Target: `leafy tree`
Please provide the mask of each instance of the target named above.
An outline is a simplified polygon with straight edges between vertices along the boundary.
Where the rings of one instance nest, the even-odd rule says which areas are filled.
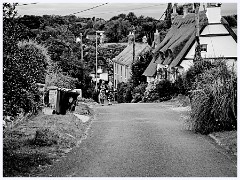
[[[76,88],[77,79],[75,78],[73,78],[66,73],[62,72],[62,71],[56,63],[51,62],[49,66],[48,65],[48,69],[45,81],[46,86],[55,86],[63,88],[73,89]]]
[[[4,115],[16,116],[22,108],[26,112],[33,111],[39,107],[41,102],[38,89],[36,83],[44,83],[46,72],[46,67],[49,60],[46,49],[42,46],[32,41],[22,41],[24,42],[19,42],[14,51],[8,51],[8,55],[4,57],[3,68],[4,66],[3,73],[3,97],[4,111]]]
[[[146,82],[146,77],[142,75],[152,59],[152,55],[151,51],[147,51],[149,52],[146,52],[139,56],[139,58],[132,66],[132,75],[131,77],[134,88],[135,87],[139,85],[144,82]]]
[[[104,26],[109,27],[107,28],[105,33],[106,35],[109,39],[108,43],[109,42],[119,42],[123,39],[125,38],[125,40],[129,32],[128,29],[131,25],[130,25],[129,21],[128,21],[121,19],[116,20],[108,21],[106,25]]]

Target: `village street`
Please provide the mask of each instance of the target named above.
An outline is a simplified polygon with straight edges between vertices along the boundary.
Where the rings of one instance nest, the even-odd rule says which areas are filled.
[[[233,177],[237,176],[237,171],[236,162],[223,149],[219,147],[207,136],[199,135],[185,129],[182,121],[180,118],[180,112],[172,110],[170,103],[153,103],[151,104],[115,104],[112,106],[96,106],[95,109],[96,116],[88,132],[87,138],[76,148],[66,156],[49,167],[39,176],[54,177],[90,177],[178,177]]]

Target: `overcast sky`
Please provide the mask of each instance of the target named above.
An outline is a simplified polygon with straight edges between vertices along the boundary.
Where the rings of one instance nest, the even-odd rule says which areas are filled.
[[[121,13],[127,14],[130,12],[134,12],[138,16],[142,15],[146,17],[147,16],[159,19],[162,15],[166,9],[168,3],[154,3],[156,2],[151,0],[147,2],[154,2],[152,3],[147,3],[142,0],[134,1],[129,1],[123,0],[124,3],[116,3],[109,1],[108,5],[105,1],[99,0],[95,0],[94,3],[86,3],[86,1],[81,1],[82,3],[76,3],[76,1],[55,1],[51,0],[47,1],[40,1],[45,3],[30,4],[32,3],[36,3],[36,1],[20,1],[19,5],[17,8],[18,14],[22,16],[25,15],[40,15],[40,16],[45,14],[50,15],[67,15],[71,14],[76,13],[75,15],[81,17],[97,17],[102,18],[106,20],[110,19],[112,17]],[[237,14],[237,3],[222,3],[222,15],[228,15]],[[200,7],[203,8],[203,2]],[[27,3],[27,5],[23,5],[23,3]],[[94,9],[88,9],[92,7]],[[159,0],[158,2],[163,2]],[[70,2],[72,3],[65,3]],[[125,3],[130,2],[132,3]]]

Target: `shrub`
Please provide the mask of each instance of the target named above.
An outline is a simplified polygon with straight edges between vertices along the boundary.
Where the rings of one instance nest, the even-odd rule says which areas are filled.
[[[144,94],[144,102],[151,102],[159,99],[158,93],[157,93],[156,89],[156,85],[159,81],[157,79],[156,81],[150,82],[146,88],[146,90]]]
[[[160,81],[157,85],[156,83],[156,90],[158,94],[159,100],[161,101],[171,99],[171,98],[175,93],[175,88],[173,84],[168,80],[164,80]]]
[[[143,83],[139,85],[133,89],[132,94],[133,99],[132,102],[138,102],[143,100],[145,91],[147,86],[147,83]]]
[[[164,80],[158,81],[160,80],[156,80],[153,82],[149,83],[148,88],[147,86],[146,91],[144,97],[144,101],[147,102],[151,102],[156,100],[163,101],[171,99],[176,93],[177,95],[177,90],[173,82],[172,84],[169,80]]]
[[[174,85],[175,94],[177,95],[180,94],[184,95],[188,92],[187,91],[184,85],[184,80],[182,76],[179,76],[176,80],[173,85]]]
[[[214,67],[214,66],[211,62],[207,60],[203,60],[203,61],[196,62],[193,66],[189,68],[189,69],[183,76],[183,81],[185,92],[187,92],[196,88],[196,81],[199,75],[203,73],[205,71],[210,69]]]
[[[49,61],[49,57],[46,52],[46,48],[38,44],[33,41],[24,41],[18,43],[14,52],[11,52],[11,49],[4,51],[3,66],[3,108],[4,116],[10,116],[17,117],[21,109],[23,109],[25,113],[29,112],[33,112],[40,107],[42,103],[38,89],[36,83],[44,83],[46,72],[47,65]]]
[[[215,61],[213,64],[213,68],[206,71],[198,76],[196,86],[197,89],[192,93],[192,110],[191,114],[194,131],[199,133],[206,134],[213,132],[229,130],[237,130],[237,78],[234,72],[229,70],[225,62],[223,61]]]
[[[132,84],[130,82],[126,83],[122,82],[118,84],[117,93],[117,102],[120,103],[130,103],[132,100],[133,99],[132,95],[131,91],[132,93],[133,88]]]

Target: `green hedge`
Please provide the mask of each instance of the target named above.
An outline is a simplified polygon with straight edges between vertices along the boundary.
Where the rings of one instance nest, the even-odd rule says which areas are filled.
[[[37,83],[45,83],[46,70],[49,59],[46,49],[42,46],[32,41],[24,41],[18,43],[15,50],[5,51],[3,62],[3,116],[16,116],[23,111],[25,112],[33,112],[40,107],[42,102],[40,98],[40,93],[36,84]]]

